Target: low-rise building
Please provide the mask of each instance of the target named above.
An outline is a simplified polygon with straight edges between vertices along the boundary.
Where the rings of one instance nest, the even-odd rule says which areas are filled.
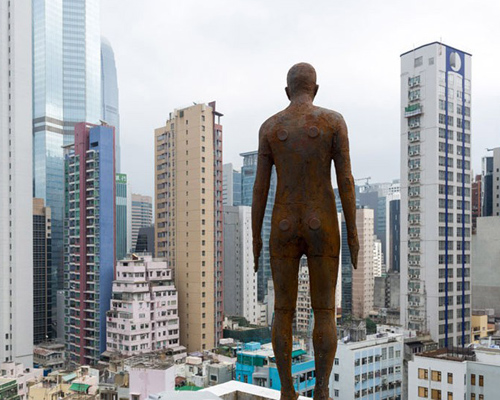
[[[26,400],[28,395],[29,387],[35,384],[41,380],[43,376],[43,370],[35,368],[25,368],[22,363],[10,362],[5,362],[0,365],[0,377],[7,379],[15,379],[17,383],[18,389],[18,395],[20,400]]]
[[[51,371],[59,370],[64,368],[65,356],[65,345],[62,343],[52,342],[47,343],[43,343],[39,345],[34,347],[34,368],[42,368]]]
[[[463,399],[480,400],[497,399],[499,395],[500,369],[500,349],[494,349],[482,347],[472,349],[454,348],[437,350],[416,355],[409,363],[409,373],[408,377],[409,399],[429,398],[434,399]]]
[[[9,378],[4,378],[0,377],[0,399],[5,400],[19,400],[17,381],[15,379]]]
[[[117,263],[116,279],[113,283],[113,291],[110,309],[107,314],[107,353],[113,352],[131,356],[163,349],[184,350],[179,348],[179,334],[178,299],[172,270],[167,267],[167,263],[162,260],[157,260],[148,255],[137,256],[133,255]]]
[[[330,397],[335,400],[340,399],[344,400],[355,399],[401,399],[403,380],[403,334],[397,333],[384,332],[371,335],[364,338],[362,334],[357,337],[362,340],[355,341],[355,336],[351,334],[342,338],[338,342],[337,350],[330,379]]]
[[[274,352],[270,343],[262,345],[257,342],[251,342],[243,345],[243,347],[237,354],[238,358],[236,363],[235,378],[238,381],[277,390],[281,390],[281,385],[275,360]],[[294,387],[298,394],[312,397],[316,381],[315,370],[315,363],[313,357],[309,356],[301,347],[294,344],[292,354],[292,376],[294,380]]]

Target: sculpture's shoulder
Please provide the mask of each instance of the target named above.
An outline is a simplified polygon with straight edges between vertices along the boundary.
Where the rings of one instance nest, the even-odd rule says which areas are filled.
[[[287,114],[285,109],[275,114],[270,117],[265,121],[263,123],[260,128],[259,135],[262,137],[268,136],[277,126],[279,126],[286,117]]]
[[[316,117],[323,121],[330,126],[336,129],[338,129],[346,125],[343,116],[339,112],[329,109],[321,107],[315,106],[313,113]]]

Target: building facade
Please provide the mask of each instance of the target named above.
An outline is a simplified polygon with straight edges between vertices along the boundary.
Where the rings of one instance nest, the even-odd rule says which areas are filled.
[[[169,268],[174,270],[176,286],[178,290],[181,344],[187,347],[189,352],[213,348],[218,339],[222,334],[223,292],[222,179],[222,127],[219,122],[221,114],[216,110],[214,103],[200,104],[171,112],[165,126],[155,130],[156,167],[155,194],[155,218],[156,238],[155,249],[157,257],[166,258]]]
[[[429,333],[441,347],[466,345],[470,340],[470,251],[471,229],[471,146],[471,55],[435,41],[401,55],[401,322],[406,328]]]
[[[260,323],[260,314],[257,302],[257,279],[254,270],[254,263],[252,241],[251,214],[251,207],[243,206],[236,207],[232,206],[224,206],[224,281],[224,314],[230,316],[244,316],[251,324],[256,324]]]
[[[129,236],[131,233],[129,229],[131,225],[131,214],[129,197],[130,199],[130,192],[126,174],[117,173],[116,176],[116,256],[117,260],[123,259],[130,250],[129,246]]]
[[[60,0],[56,1],[42,0],[33,0],[33,149],[34,197],[43,198],[52,211],[52,265],[57,273],[57,281],[53,283],[53,307],[56,308],[56,291],[63,288],[63,220],[64,198],[64,160],[62,146],[74,142],[74,125],[79,122],[88,121],[92,123],[98,123],[101,116],[100,9],[99,0]]]
[[[482,161],[481,192],[481,216],[500,216],[500,202],[499,198],[500,194],[500,146],[492,149],[488,149],[492,154],[492,155],[484,157]]]
[[[116,254],[115,250],[116,242],[116,199],[114,159],[114,128],[107,126],[95,126],[85,123],[75,125],[75,144],[65,147],[65,288],[66,292],[65,305],[65,339],[68,358],[72,364],[95,365],[106,348],[106,313],[109,309]]]
[[[258,302],[264,302],[267,294],[268,281],[272,279],[271,272],[269,242],[271,230],[271,222],[277,184],[277,177],[275,169],[273,165],[266,208],[262,225],[262,231],[261,235],[263,244],[260,258],[259,259],[259,267],[257,275],[258,283]],[[241,171],[241,204],[245,206],[252,206],[253,192],[257,168],[258,152],[254,151],[240,154],[243,158],[243,165]]]
[[[232,164],[223,164],[223,205],[234,206],[238,206],[242,204],[241,195],[242,195],[241,190],[241,173],[234,169]]]
[[[140,228],[150,226],[153,224],[153,213],[152,200],[151,196],[144,195],[132,193],[132,199],[131,204],[132,208],[131,215],[131,241],[132,249],[136,247],[137,243],[137,239]]]
[[[7,361],[23,362],[27,367],[32,365],[33,353],[33,254],[31,250],[33,243],[32,164],[30,158],[32,151],[32,52],[31,1],[27,0],[16,1],[0,0],[0,7],[0,243],[0,362]]]
[[[373,309],[374,305],[374,258],[373,254],[374,244],[374,210],[366,208],[358,208],[356,211],[356,223],[358,234],[360,250],[358,257],[358,264],[357,269],[352,271],[352,316],[359,318],[366,318]]]
[[[494,399],[498,397],[498,382],[500,378],[500,353],[498,349],[477,348],[473,349],[444,349],[427,352],[416,355],[409,363],[408,370],[408,395],[410,399],[428,398],[435,399],[462,399],[481,400]]]
[[[387,230],[388,234],[387,245],[386,249],[387,271],[400,273],[400,240],[401,236],[400,232],[401,228],[400,199],[400,193],[398,193],[393,196],[388,198],[387,204],[388,210],[387,214],[388,216],[387,220],[388,224]]]
[[[113,48],[110,42],[105,38],[101,36],[101,109],[102,120],[115,128],[115,162],[117,174],[121,172],[120,129],[119,104],[119,94],[117,78],[117,72]]]
[[[350,337],[339,341],[330,378],[330,398],[335,399],[349,400],[360,399],[397,399],[402,400],[403,372],[403,336],[398,334],[380,334],[369,336],[366,340],[352,341]]]
[[[129,356],[160,350],[179,348],[179,318],[177,312],[177,293],[173,279],[173,271],[167,268],[167,262],[154,260],[151,256],[133,256],[117,262],[116,273],[116,278],[113,282],[113,292],[109,311],[107,313],[107,352],[116,352]]]
[[[43,199],[39,199],[33,198],[33,304],[34,344],[38,344],[56,337],[55,326],[55,322],[52,317],[52,306],[51,308],[52,288],[51,283],[55,277],[50,275],[53,271],[51,267],[51,211],[49,207],[45,207]]]
[[[235,373],[235,380],[254,385],[273,389],[277,390],[281,390],[281,385],[276,364],[274,358],[274,352],[270,343],[262,345],[257,342],[250,342],[243,345],[243,348],[237,354],[237,359]],[[300,395],[309,397],[313,396],[316,381],[315,368],[315,363],[313,357],[307,355],[305,350],[298,346],[294,346],[292,351],[291,372],[296,392]]]

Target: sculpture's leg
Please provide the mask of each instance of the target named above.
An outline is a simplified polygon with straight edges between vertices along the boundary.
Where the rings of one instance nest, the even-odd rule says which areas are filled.
[[[272,343],[281,384],[281,400],[296,400],[298,396],[295,391],[291,371],[291,357],[293,341],[292,334],[292,324],[297,301],[298,281],[299,259],[289,258],[281,258],[271,257],[271,264],[275,295],[274,320],[272,332]]]
[[[315,364],[316,382],[314,392],[314,400],[329,400],[329,380],[332,369],[336,351],[337,341],[335,317],[335,293],[338,269],[338,257],[308,257],[308,261],[310,280],[311,301],[314,314],[315,323],[313,333],[313,344],[315,355]]]

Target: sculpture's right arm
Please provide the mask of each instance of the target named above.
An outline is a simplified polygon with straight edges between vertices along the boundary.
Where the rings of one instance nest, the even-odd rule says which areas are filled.
[[[259,143],[257,169],[253,192],[252,211],[253,252],[254,254],[254,269],[256,273],[258,269],[258,263],[262,246],[261,230],[265,211],[270,183],[273,161],[271,150],[266,136],[264,127],[261,127],[259,134]]]
[[[351,170],[347,129],[344,119],[340,116],[337,122],[336,139],[333,148],[333,157],[337,178],[337,183],[342,205],[344,217],[346,222],[348,238],[348,243],[351,255],[351,261],[354,268],[357,268],[357,261],[359,249],[359,244],[356,225],[356,202],[354,181]]]

